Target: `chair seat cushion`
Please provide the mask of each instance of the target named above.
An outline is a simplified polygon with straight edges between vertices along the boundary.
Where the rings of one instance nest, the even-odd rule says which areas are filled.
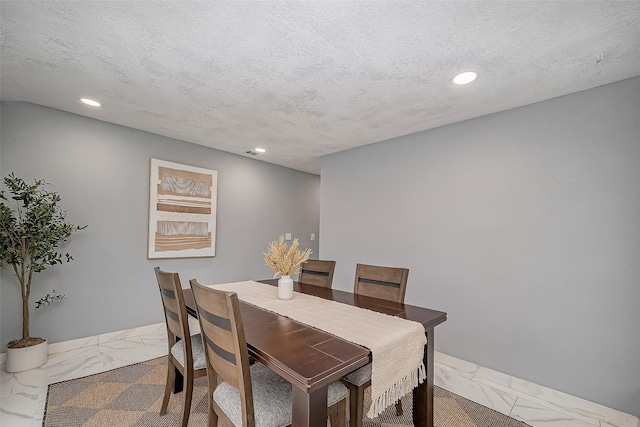
[[[338,402],[343,399],[346,399],[349,394],[349,391],[340,381],[333,383],[328,387],[327,406],[330,406]]]
[[[372,372],[372,367],[371,363],[370,363],[360,368],[344,377],[343,379],[348,382],[357,386],[360,386],[371,380]]]
[[[196,370],[206,368],[206,358],[201,336],[200,334],[196,334],[191,336],[192,351],[193,354],[194,364],[193,368]],[[185,366],[184,346],[182,341],[178,341],[173,345],[171,349],[171,353],[182,366]]]
[[[250,366],[254,404],[254,411],[256,423],[256,427],[264,427],[287,426],[292,423],[292,393],[291,384],[275,373],[260,363],[256,363]],[[227,382],[222,382],[216,388],[213,395],[215,401],[236,426],[242,426],[242,411],[239,391]],[[328,386],[328,406],[348,397],[348,389],[338,382]]]

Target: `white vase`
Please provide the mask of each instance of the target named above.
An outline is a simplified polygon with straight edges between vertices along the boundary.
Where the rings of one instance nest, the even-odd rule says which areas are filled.
[[[290,276],[282,276],[278,281],[278,299],[289,300],[293,298],[293,281]]]
[[[47,362],[48,354],[47,340],[43,342],[33,346],[21,348],[7,348],[6,364],[5,368],[7,372],[20,372],[36,368]]]

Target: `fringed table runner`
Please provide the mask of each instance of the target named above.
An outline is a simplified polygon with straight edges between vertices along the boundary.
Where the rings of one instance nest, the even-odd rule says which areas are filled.
[[[381,313],[296,292],[292,300],[280,300],[277,296],[277,287],[252,281],[247,281],[210,286],[217,289],[235,292],[240,300],[287,317],[304,324],[325,331],[343,339],[368,348],[372,355],[372,372],[371,387],[372,405],[367,414],[372,419],[419,385],[427,377],[423,361],[423,353],[426,340],[424,327],[420,323]]]

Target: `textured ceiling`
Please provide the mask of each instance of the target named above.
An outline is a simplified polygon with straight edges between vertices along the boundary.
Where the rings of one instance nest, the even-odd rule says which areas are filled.
[[[298,2],[246,1],[0,1],[2,39],[0,93],[3,100],[26,101],[239,154],[259,146],[269,150],[258,159],[313,173],[320,172],[320,156],[496,112],[640,75],[640,1],[377,1],[312,1]],[[458,70],[476,69],[481,77],[469,87],[454,87],[449,81]],[[100,109],[88,108],[78,101],[82,96],[95,98],[104,104]]]

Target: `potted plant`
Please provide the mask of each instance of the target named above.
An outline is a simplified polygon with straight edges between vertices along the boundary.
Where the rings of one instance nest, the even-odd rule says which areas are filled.
[[[274,278],[280,276],[278,283],[278,298],[286,300],[293,298],[293,281],[289,275],[299,274],[301,264],[308,260],[311,250],[309,249],[302,251],[298,250],[299,244],[297,237],[293,242],[291,246],[287,247],[282,234],[277,241],[270,242],[268,251],[264,254],[265,264],[271,267],[274,272]]]
[[[14,275],[19,282],[22,301],[22,337],[8,343],[6,366],[7,372],[16,372],[34,368],[45,363],[47,359],[47,344],[45,339],[30,336],[29,319],[29,301],[32,291],[32,281],[34,273],[40,273],[50,266],[73,260],[68,253],[62,254],[57,251],[58,247],[75,232],[87,228],[74,225],[66,221],[66,211],[62,210],[58,204],[61,199],[58,193],[46,189],[47,182],[42,179],[36,179],[33,184],[28,184],[22,179],[11,173],[3,180],[8,192],[0,191],[0,267]],[[48,294],[37,302],[36,308],[66,298],[54,292]]]

